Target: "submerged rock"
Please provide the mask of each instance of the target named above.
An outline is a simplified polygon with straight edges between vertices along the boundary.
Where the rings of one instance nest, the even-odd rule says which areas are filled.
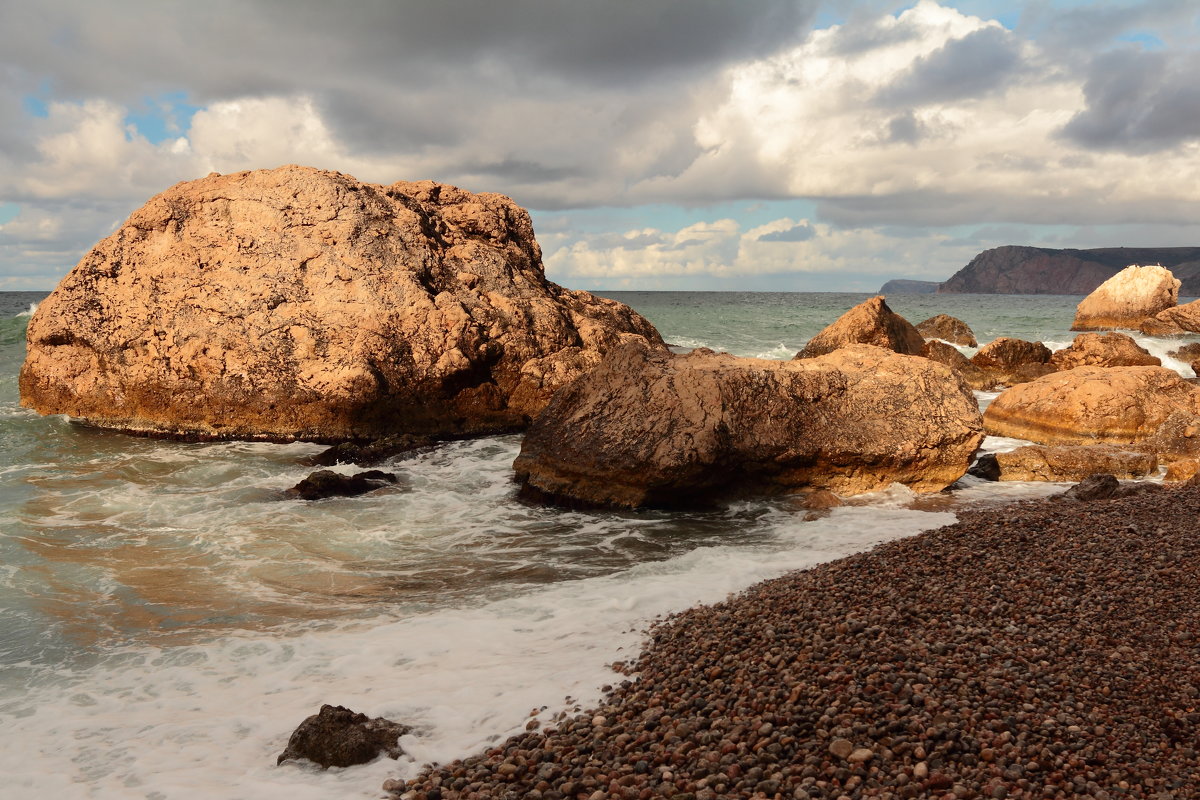
[[[28,325],[28,352],[20,377],[21,403],[45,414],[65,414],[102,427],[179,437],[330,441],[372,439],[395,434],[460,435],[519,429],[543,408],[555,390],[590,368],[612,347],[630,338],[661,347],[661,338],[648,322],[621,303],[562,288],[546,279],[529,215],[506,196],[474,193],[429,181],[376,186],[339,173],[289,166],[206,178],[177,185],[153,198],[112,235],[98,243],[43,301]]]
[[[1176,305],[1181,282],[1167,269],[1160,266],[1145,266],[1131,265],[1104,282],[1080,302],[1071,329],[1077,331],[1112,329],[1116,328],[1137,329],[1144,320]]]
[[[1140,346],[1128,335],[1116,332],[1084,333],[1077,336],[1070,346],[1054,353],[1049,361],[1060,371],[1084,366],[1116,367],[1125,366],[1160,366],[1162,361]]]
[[[315,500],[338,496],[357,496],[398,483],[397,475],[377,470],[371,470],[350,475],[345,475],[329,470],[321,470],[311,474],[287,491],[288,496],[306,500]]]
[[[1053,374],[1008,389],[992,401],[983,417],[988,434],[1024,439],[1045,444],[1089,444],[1101,442],[1125,444],[1143,441],[1153,436],[1174,412],[1200,413],[1200,387],[1186,381],[1173,371],[1162,367],[1083,367]]]
[[[800,359],[816,357],[852,344],[867,344],[909,355],[921,355],[924,339],[910,323],[888,307],[883,296],[876,296],[855,306],[813,337],[794,358]]]
[[[973,332],[965,322],[952,316],[944,314],[938,314],[919,323],[915,326],[920,335],[926,339],[939,339],[952,344],[970,347],[977,347],[978,343]]]
[[[350,766],[367,763],[382,755],[396,760],[404,753],[397,740],[412,731],[410,727],[382,718],[373,719],[344,707],[327,705],[322,706],[318,714],[307,717],[292,734],[284,751],[277,757],[277,766],[288,760],[307,759],[325,768]]]
[[[339,464],[353,464],[361,466],[372,466],[401,455],[433,446],[436,442],[435,438],[403,434],[366,442],[343,442],[329,448],[303,462],[309,466],[333,466]]]
[[[787,362],[742,358],[700,349],[681,357],[632,343],[612,353],[593,372],[559,392],[529,430],[514,468],[528,495],[570,503],[618,507],[707,505],[717,500],[747,495],[787,493],[813,486],[848,495],[874,490],[896,481],[921,492],[940,491],[963,475],[982,438],[977,403],[960,378],[941,364],[864,345],[850,346],[821,357]]]

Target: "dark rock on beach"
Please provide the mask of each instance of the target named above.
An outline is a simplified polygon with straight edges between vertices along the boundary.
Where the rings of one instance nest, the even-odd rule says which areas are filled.
[[[382,755],[396,760],[404,753],[397,740],[411,731],[410,727],[382,718],[371,718],[342,706],[326,705],[321,706],[319,713],[308,717],[293,732],[284,751],[278,756],[277,765],[289,760],[308,759],[324,768],[350,766],[367,763]]]
[[[339,496],[357,496],[398,483],[397,475],[377,470],[371,470],[350,475],[345,475],[329,470],[321,470],[311,474],[286,492],[287,496],[307,500],[315,500]]]
[[[511,738],[478,755],[424,771],[408,783],[388,782],[396,795],[416,800],[476,798],[538,798],[542,800],[778,798],[1008,799],[1179,800],[1200,796],[1200,563],[1199,488],[1172,488],[1098,503],[1031,502],[961,514],[959,523],[761,584],[722,603],[691,609],[655,626],[633,671],[596,709]]]

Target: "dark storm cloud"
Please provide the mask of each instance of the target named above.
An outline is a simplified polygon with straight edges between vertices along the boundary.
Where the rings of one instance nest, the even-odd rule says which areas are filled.
[[[792,243],[808,241],[814,237],[816,233],[814,228],[808,222],[803,222],[785,230],[768,233],[759,236],[757,241],[766,242],[787,242]]]
[[[1069,225],[1094,224],[1098,225],[1143,223],[1190,225],[1200,217],[1200,201],[1174,198],[1170,204],[1140,203],[1066,202],[1060,197],[1038,192],[1017,195],[995,192],[969,193],[922,189],[877,196],[853,196],[821,199],[816,206],[816,219],[841,228],[877,227],[887,225],[912,226],[951,226],[976,224],[982,220],[1008,224]]]
[[[418,90],[468,74],[492,84],[516,83],[549,75],[569,83],[629,88],[679,72],[707,72],[732,60],[768,53],[802,35],[811,16],[811,3],[792,0],[765,0],[748,9],[722,0],[643,0],[639,2],[595,2],[591,0],[441,0],[437,2],[365,0],[344,4],[313,0],[263,0],[259,2],[121,2],[101,4],[79,0],[75,2],[5,3],[0,20],[1,57],[53,76],[58,90],[71,97],[118,91],[136,97],[154,88],[186,86],[207,99],[294,89],[298,86],[352,89],[357,85],[407,84]]]
[[[1200,68],[1200,58],[1193,54],[1177,54],[1124,50],[1100,55],[1093,61],[1084,89],[1087,105],[1061,131],[1072,142],[1092,149],[1114,149],[1137,153],[1147,153],[1168,149],[1184,142],[1200,139],[1200,88],[1196,77]]]
[[[980,96],[1006,86],[1020,68],[1020,43],[1009,31],[995,27],[986,27],[949,42],[937,50],[919,59],[906,72],[902,73],[889,85],[877,92],[876,101],[886,105],[919,106],[923,104],[945,102]]]

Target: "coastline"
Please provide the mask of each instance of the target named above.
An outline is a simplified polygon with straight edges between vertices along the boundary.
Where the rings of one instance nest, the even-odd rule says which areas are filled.
[[[1041,797],[1184,797],[1200,791],[1200,764],[1195,747],[1200,727],[1200,600],[1193,591],[1200,569],[1193,556],[1200,539],[1190,522],[1200,510],[1200,488],[1181,486],[1121,499],[1083,503],[1044,499],[960,514],[959,522],[759,584],[724,602],[690,609],[655,625],[634,668],[639,676],[616,687],[598,707],[540,731],[534,730],[478,755],[425,772],[392,792],[410,800],[495,797],[676,798]]]

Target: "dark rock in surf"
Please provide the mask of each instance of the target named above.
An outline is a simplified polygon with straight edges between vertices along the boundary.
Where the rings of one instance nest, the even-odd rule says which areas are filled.
[[[1110,474],[1095,474],[1088,477],[1069,489],[1055,497],[1069,500],[1082,501],[1092,501],[1112,498],[1116,495],[1120,487],[1120,483],[1116,477]]]
[[[301,462],[307,466],[333,466],[339,464],[354,464],[360,466],[373,466],[401,455],[433,446],[437,440],[430,437],[403,434],[365,442],[345,442],[337,444]]]
[[[992,453],[980,455],[967,471],[968,475],[987,481],[999,481],[1001,476],[1001,469],[996,454]]]
[[[315,500],[338,496],[356,496],[368,493],[398,482],[397,475],[377,470],[371,470],[350,475],[345,475],[329,470],[321,470],[311,474],[286,492],[287,496],[305,500]]]
[[[410,727],[380,717],[372,719],[342,706],[332,706],[327,704],[322,706],[318,714],[307,717],[292,734],[285,749],[277,758],[277,766],[288,760],[306,759],[324,767],[346,767],[370,762],[382,754],[396,760],[404,753],[397,740],[411,731]]]

